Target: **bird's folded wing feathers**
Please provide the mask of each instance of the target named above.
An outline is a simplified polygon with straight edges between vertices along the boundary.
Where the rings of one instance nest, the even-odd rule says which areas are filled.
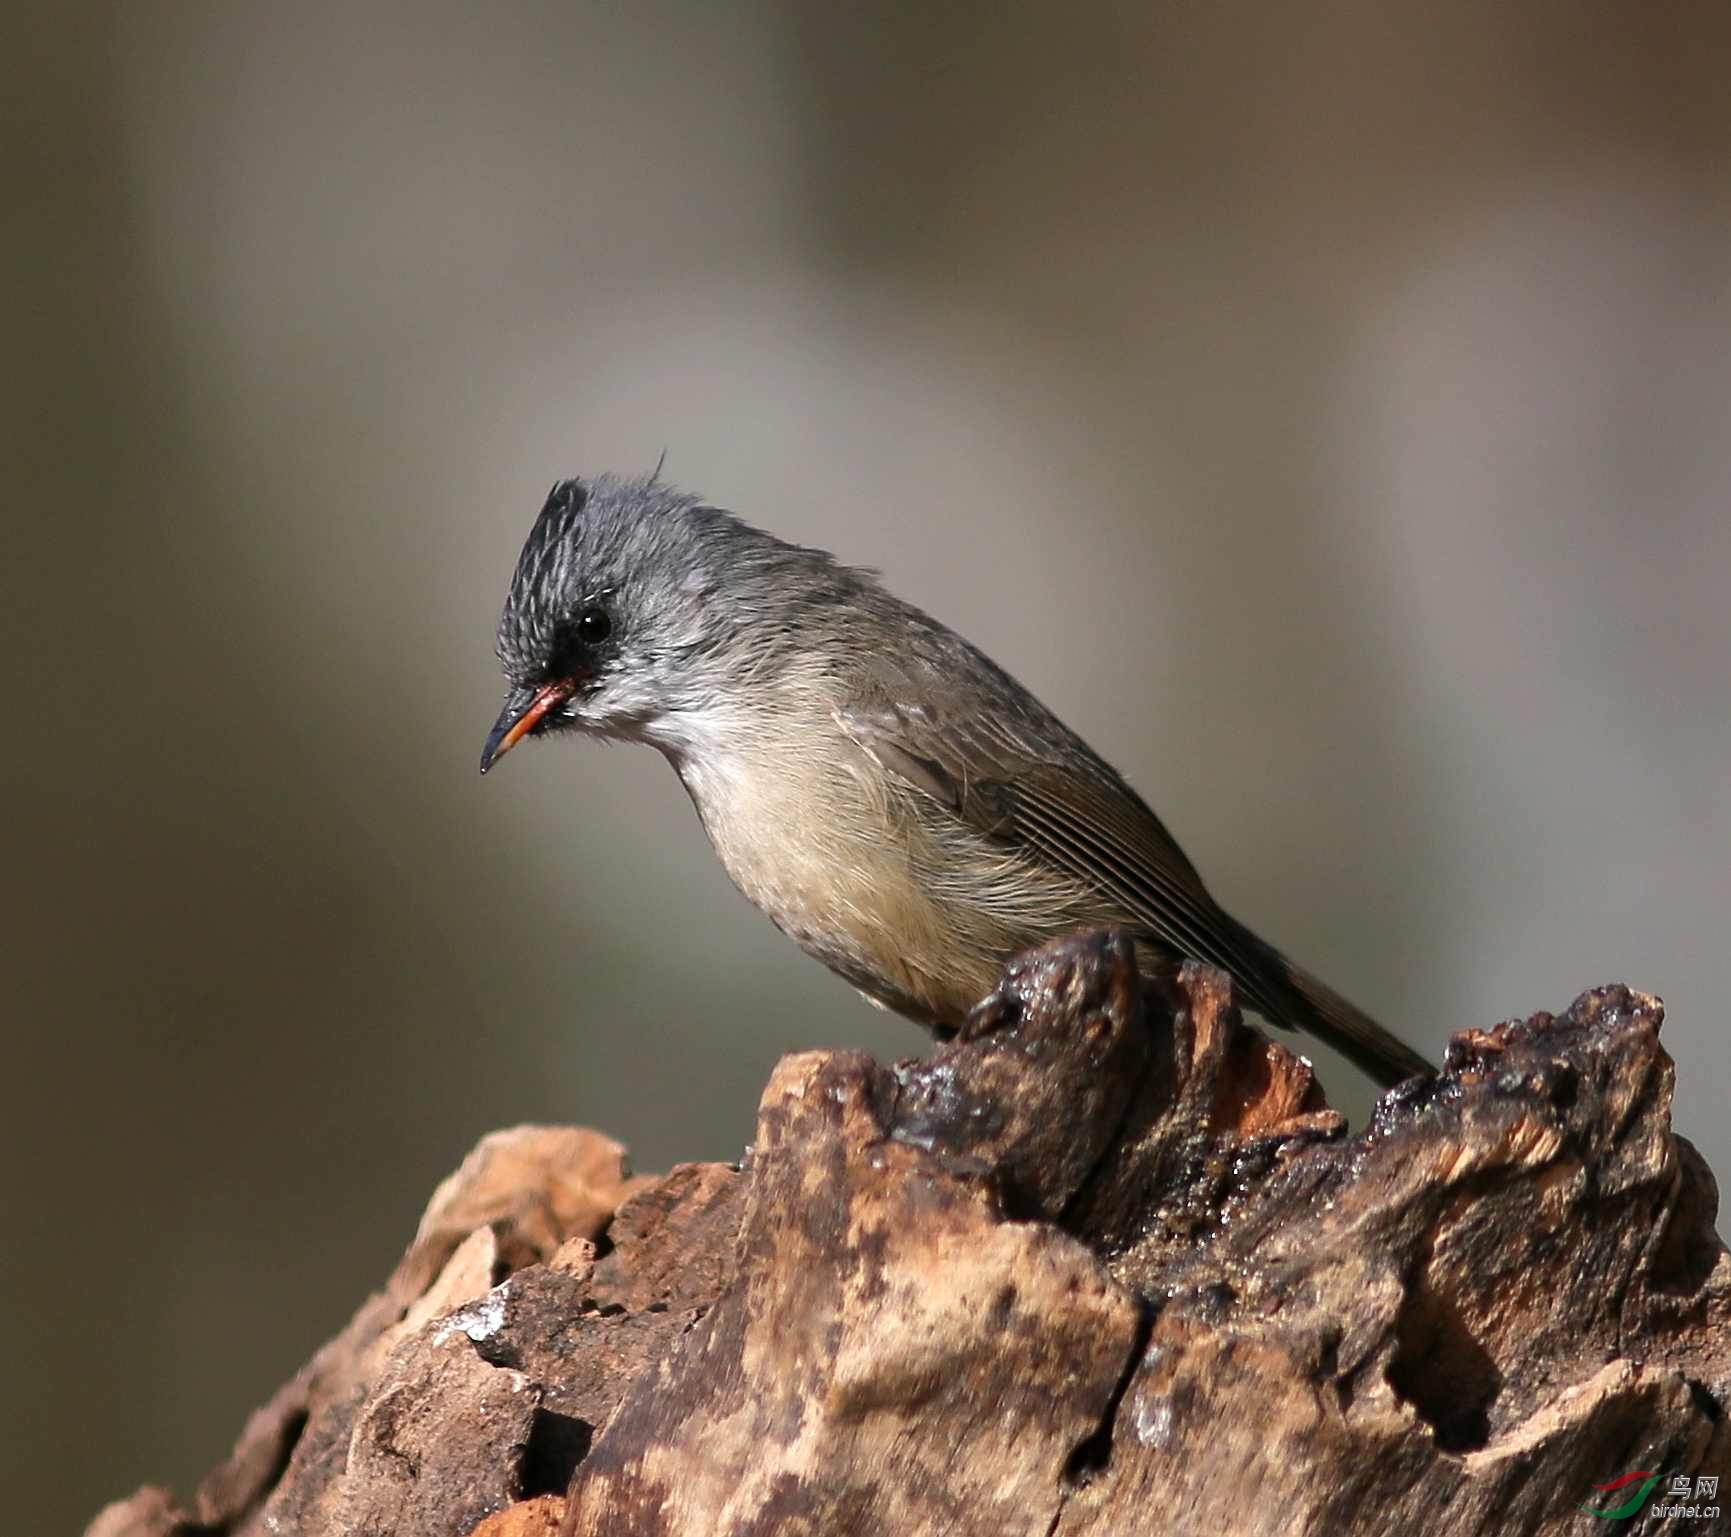
[[[1038,742],[1018,739],[1004,726],[975,719],[935,720],[927,709],[905,710],[884,701],[836,710],[841,730],[884,768],[947,809],[984,836],[1029,854],[1093,888],[1146,929],[1149,937],[1176,954],[1201,959],[1234,973],[1245,993],[1258,1003],[1269,958],[1246,947],[1244,931],[1216,906],[1177,843],[1146,805],[1080,744],[1063,753],[1073,764],[1041,756]]]

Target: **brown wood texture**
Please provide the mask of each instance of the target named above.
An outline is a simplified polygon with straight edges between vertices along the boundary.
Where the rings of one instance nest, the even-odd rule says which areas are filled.
[[[890,1068],[845,1051],[784,1058],[764,1093],[754,1143],[741,1168],[688,1164],[657,1180],[628,1178],[618,1145],[591,1131],[527,1127],[491,1136],[442,1188],[392,1281],[254,1419],[188,1507],[152,1488],[101,1513],[90,1537],[744,1537],[748,1534],[1083,1537],[1147,1533],[1533,1533],[1714,1530],[1719,1520],[1643,1510],[1624,1527],[1587,1512],[1629,1497],[1594,1490],[1633,1469],[1664,1474],[1646,1504],[1672,1508],[1671,1479],[1731,1474],[1731,1258],[1716,1233],[1714,1178],[1668,1122],[1672,1082],[1657,1000],[1614,986],[1583,995],[1567,1012],[1457,1035],[1438,1074],[1385,1095],[1365,1129],[1350,1135],[1300,1060],[1242,1024],[1223,976],[1196,965],[1148,983],[1122,937],[1094,934],[1055,943],[1015,963],[958,1040]]]

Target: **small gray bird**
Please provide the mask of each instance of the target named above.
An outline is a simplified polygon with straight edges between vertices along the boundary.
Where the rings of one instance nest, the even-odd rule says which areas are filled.
[[[1092,926],[1132,930],[1150,965],[1197,957],[1230,973],[1247,1003],[1274,1024],[1320,1036],[1385,1084],[1428,1070],[1423,1058],[1221,910],[1166,827],[1116,772],[1004,670],[955,633],[825,552],[787,543],[654,478],[567,480],[554,487],[521,552],[499,625],[496,649],[511,689],[481,754],[482,773],[526,736],[569,730],[653,745],[672,763],[731,879],[783,932],[873,1000],[943,1033],[958,1028],[1013,954],[1055,935]]]

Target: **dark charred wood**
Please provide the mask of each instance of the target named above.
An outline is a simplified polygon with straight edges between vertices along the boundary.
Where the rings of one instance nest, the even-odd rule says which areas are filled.
[[[1058,942],[1016,962],[955,1040],[891,1069],[845,1051],[789,1056],[771,1078],[744,1166],[687,1165],[658,1180],[629,1180],[616,1145],[593,1133],[530,1127],[494,1136],[441,1191],[392,1281],[255,1419],[188,1509],[149,1489],[98,1517],[94,1537],[391,1534],[419,1537],[742,1537],[746,1534],[1120,1534],[1168,1532],[1548,1533],[1594,1528],[1599,1485],[1637,1468],[1672,1479],[1731,1474],[1731,1258],[1716,1234],[1714,1177],[1668,1123],[1673,1069],[1659,1042],[1658,1001],[1616,986],[1586,994],[1565,1013],[1457,1035],[1437,1076],[1393,1089],[1356,1136],[1328,1106],[1306,1063],[1241,1022],[1224,976],[1197,966],[1145,981],[1125,939],[1099,934]],[[1692,1517],[1659,1514],[1640,1530],[1696,1530]]]

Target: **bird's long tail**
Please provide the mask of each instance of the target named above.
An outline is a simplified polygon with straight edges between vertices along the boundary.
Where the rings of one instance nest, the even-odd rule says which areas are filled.
[[[1250,997],[1251,1005],[1267,1013],[1273,1023],[1316,1036],[1333,1047],[1386,1088],[1411,1076],[1433,1072],[1433,1067],[1423,1056],[1314,976],[1297,966],[1274,948],[1243,931],[1267,956],[1265,979],[1278,989],[1277,998]]]
[[[1433,1065],[1419,1053],[1321,981],[1289,962],[1285,962],[1286,980],[1305,1006],[1309,1016],[1297,1023],[1330,1044],[1386,1087],[1410,1077],[1434,1072]]]

